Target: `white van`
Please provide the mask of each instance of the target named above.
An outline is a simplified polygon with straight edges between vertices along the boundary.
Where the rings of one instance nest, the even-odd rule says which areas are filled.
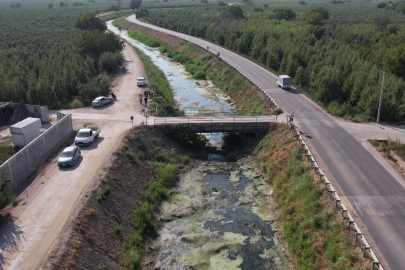
[[[288,75],[280,75],[277,82],[279,88],[280,86],[281,88],[286,90],[291,89],[292,80],[291,79]]]

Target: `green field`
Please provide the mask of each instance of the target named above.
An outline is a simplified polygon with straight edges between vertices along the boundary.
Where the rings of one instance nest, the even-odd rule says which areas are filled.
[[[377,8],[377,2],[363,1],[333,1],[337,3],[322,1],[291,1],[284,2],[262,1],[260,2],[247,2],[242,5],[201,7],[178,9],[149,9],[149,16],[142,19],[157,25],[206,39],[244,55],[265,67],[278,73],[288,74],[293,77],[293,83],[325,107],[333,114],[339,116],[351,116],[357,121],[375,121],[382,80],[382,70],[386,71],[381,120],[393,122],[405,121],[405,52],[405,17],[401,12],[401,7],[394,3],[388,5],[388,9]]]

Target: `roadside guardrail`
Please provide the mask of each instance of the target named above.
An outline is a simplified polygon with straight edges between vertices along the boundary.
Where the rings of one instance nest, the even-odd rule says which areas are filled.
[[[355,243],[360,242],[363,253],[363,257],[369,255],[372,261],[371,269],[373,270],[377,269],[384,270],[384,268],[371,247],[364,235],[350,213],[342,200],[333,187],[331,183],[327,178],[320,168],[320,167],[315,158],[309,149],[307,145],[296,126],[289,123],[288,122],[288,126],[295,131],[301,142],[301,146],[304,151],[305,156],[307,157],[307,161],[311,163],[312,168],[319,177],[320,181],[325,185],[325,191],[330,194],[330,199],[335,202],[335,207],[338,208],[340,207],[341,214],[344,221],[348,221],[349,230],[355,231]]]

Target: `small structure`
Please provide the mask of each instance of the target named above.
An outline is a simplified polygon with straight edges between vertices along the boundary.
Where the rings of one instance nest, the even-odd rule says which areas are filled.
[[[10,132],[13,138],[14,145],[24,147],[40,135],[41,121],[39,118],[33,118],[29,117],[24,120],[17,123],[11,126],[10,127]]]

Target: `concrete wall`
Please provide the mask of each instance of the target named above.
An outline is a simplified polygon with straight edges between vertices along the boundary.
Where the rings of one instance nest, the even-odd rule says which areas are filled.
[[[14,190],[25,181],[29,175],[36,171],[39,167],[50,155],[70,138],[73,132],[72,119],[71,115],[69,113],[59,121],[22,149],[16,154],[0,166],[0,172],[3,171],[8,175],[11,181],[10,185]]]

